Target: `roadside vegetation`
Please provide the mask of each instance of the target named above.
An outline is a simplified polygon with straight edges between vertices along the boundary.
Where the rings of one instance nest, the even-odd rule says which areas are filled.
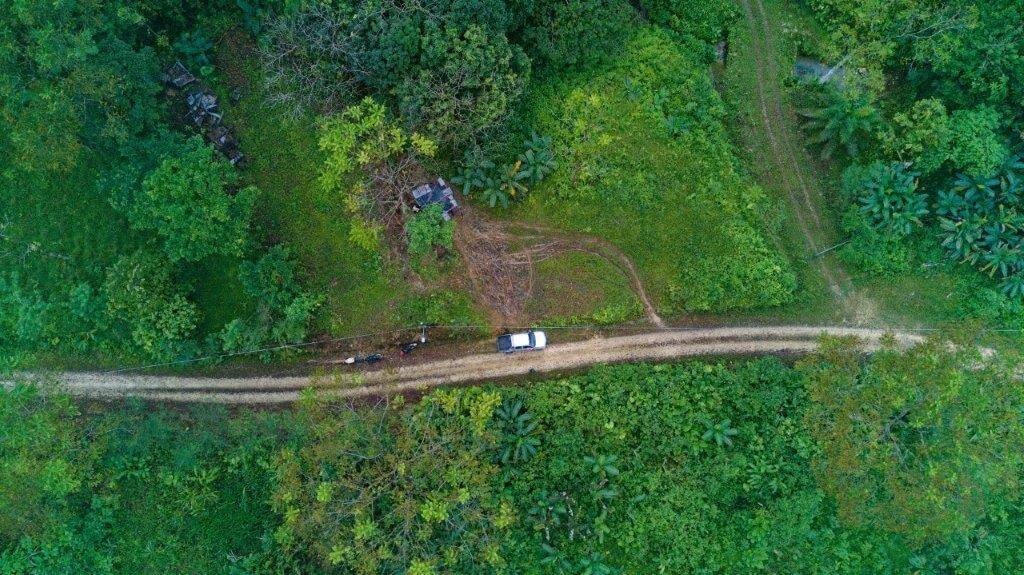
[[[207,573],[211,574],[352,573],[669,573],[1013,573],[1024,569],[1019,550],[1024,541],[1021,489],[1024,393],[1010,352],[983,363],[969,345],[954,353],[939,339],[908,352],[886,350],[866,361],[846,342],[835,340],[793,368],[771,358],[747,362],[609,366],[520,388],[479,387],[436,391],[414,403],[395,398],[361,406],[330,403],[311,394],[291,410],[261,413],[202,407],[172,410],[132,403],[119,408],[79,405],[37,380],[0,393],[0,573]]]

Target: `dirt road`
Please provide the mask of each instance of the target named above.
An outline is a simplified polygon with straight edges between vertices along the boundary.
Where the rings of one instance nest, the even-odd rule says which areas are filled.
[[[921,340],[918,335],[858,328],[799,326],[735,327],[665,330],[635,335],[601,338],[551,345],[545,351],[525,352],[508,356],[496,353],[476,354],[453,359],[427,362],[393,369],[361,373],[341,371],[315,376],[244,378],[218,378],[90,373],[66,373],[61,378],[68,391],[77,396],[105,399],[116,399],[131,396],[160,401],[244,404],[275,404],[296,401],[303,389],[312,386],[333,397],[354,398],[423,391],[440,386],[490,381],[536,373],[567,371],[599,364],[635,361],[724,356],[749,356],[771,354],[806,354],[816,349],[820,335],[860,337],[865,350],[877,349],[885,333],[891,333],[901,345],[910,345]]]
[[[750,48],[755,62],[756,89],[760,114],[758,120],[769,144],[771,160],[780,176],[777,181],[763,182],[766,186],[779,188],[785,193],[796,224],[800,230],[811,264],[824,279],[847,320],[862,325],[874,322],[877,305],[870,298],[854,289],[850,277],[832,254],[824,257],[815,255],[840,242],[834,229],[820,209],[825,203],[824,193],[816,175],[811,168],[814,162],[803,144],[794,113],[786,104],[782,79],[790,74],[790,70],[780,70],[777,57],[776,23],[771,20],[762,0],[739,0],[752,41]]]

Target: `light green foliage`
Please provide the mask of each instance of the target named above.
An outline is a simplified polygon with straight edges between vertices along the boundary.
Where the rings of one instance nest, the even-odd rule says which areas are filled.
[[[807,425],[822,449],[815,459],[815,471],[824,491],[835,498],[840,518],[852,524],[901,534],[916,546],[968,537],[988,515],[1005,512],[1007,505],[1019,496],[1020,479],[1024,464],[1024,429],[1021,425],[1022,389],[1010,356],[982,360],[970,344],[955,351],[938,338],[905,354],[891,349],[879,353],[864,366],[847,342],[829,341],[819,358],[806,363],[809,391],[813,402],[807,414]]]
[[[350,229],[350,235],[357,244],[368,248],[377,245],[382,223],[379,218],[387,216],[379,212],[394,211],[404,205],[404,195],[408,190],[394,187],[402,180],[402,173],[420,159],[432,157],[438,151],[435,142],[416,133],[408,133],[396,122],[389,119],[385,106],[368,97],[357,105],[346,108],[341,114],[323,119],[318,128],[320,150],[326,155],[320,171],[320,184],[330,201],[335,201],[333,196],[340,196],[346,210],[353,219],[360,220]]]
[[[1000,120],[998,112],[991,108],[981,108],[973,110],[958,110],[952,114],[950,121],[951,147],[950,159],[954,168],[973,177],[983,178],[992,176],[1007,158],[1008,151],[1004,142],[998,132]]]
[[[347,176],[357,169],[385,161],[403,151],[409,139],[399,126],[388,120],[386,108],[371,98],[365,98],[361,103],[345,109],[341,114],[329,117],[322,121],[319,127],[319,146],[325,157],[321,175],[321,184],[326,189],[332,190],[340,188],[348,181]]]
[[[795,281],[788,264],[765,240],[762,217],[768,200],[736,171],[734,157],[721,121],[723,109],[703,62],[695,60],[663,32],[645,28],[627,43],[619,60],[602,72],[572,76],[558,84],[538,86],[528,105],[535,120],[531,128],[551,136],[559,165],[513,212],[572,230],[597,235],[616,243],[636,264],[658,308],[677,311],[738,309],[774,305],[790,300]],[[684,120],[687,130],[673,134],[664,121],[671,116]]]
[[[126,214],[135,229],[155,231],[163,240],[164,250],[172,261],[197,261],[214,254],[240,256],[248,238],[248,223],[258,193],[254,187],[235,188],[238,184],[238,176],[234,167],[215,156],[213,149],[194,136],[179,153],[162,158],[158,166],[143,178],[140,192],[133,197]]]
[[[419,406],[394,412],[382,410],[356,411],[314,400],[305,402],[301,414],[308,426],[311,441],[299,452],[283,452],[279,465],[279,485],[274,498],[274,507],[285,518],[275,535],[285,550],[307,548],[318,563],[367,574],[443,568],[446,572],[469,573],[489,572],[501,560],[496,551],[503,536],[495,523],[499,508],[493,480],[498,469],[487,458],[494,439],[484,429],[499,401],[499,394],[474,390],[468,393],[436,393]],[[324,482],[331,484],[331,498],[314,497]]]
[[[300,343],[306,339],[308,325],[313,313],[321,302],[321,298],[303,293],[298,285],[294,269],[295,264],[286,248],[282,246],[273,246],[258,261],[244,261],[239,268],[239,279],[247,296],[251,299],[254,310],[250,316],[235,319],[226,325],[221,335],[224,350],[230,352],[252,351],[270,344],[278,345]],[[264,362],[274,357],[269,353],[263,353]]]
[[[409,253],[414,257],[421,257],[427,255],[435,246],[451,250],[453,246],[453,235],[455,222],[450,220],[446,221],[443,216],[443,207],[439,204],[431,204],[418,213],[414,215],[407,221],[405,226],[408,237],[408,245]]]
[[[426,325],[463,327],[476,326],[482,328],[488,324],[487,319],[475,308],[469,296],[462,292],[446,290],[441,290],[410,298],[402,304],[400,313],[404,326]],[[456,329],[450,333],[457,337],[472,337],[483,333],[485,329]]]
[[[103,289],[107,299],[107,313],[127,327],[133,341],[141,354],[156,360],[175,359],[190,352],[192,345],[190,338],[199,320],[199,311],[182,294],[176,285],[172,267],[168,261],[159,255],[139,250],[133,254],[121,257],[108,271]]]
[[[677,32],[692,36],[707,46],[711,45],[724,38],[726,28],[736,20],[739,14],[739,6],[731,2],[696,0],[640,0],[639,5],[650,21],[666,26]]]
[[[952,135],[949,116],[945,106],[939,98],[929,98],[916,101],[909,111],[896,113],[893,118],[893,126],[896,131],[895,140],[891,145],[891,152],[904,161],[911,162],[915,170],[926,175],[938,170],[949,158]]]

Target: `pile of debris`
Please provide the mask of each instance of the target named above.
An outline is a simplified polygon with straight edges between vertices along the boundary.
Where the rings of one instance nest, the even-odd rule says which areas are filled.
[[[239,142],[229,127],[223,125],[217,97],[212,91],[192,74],[188,70],[180,61],[177,61],[163,73],[163,81],[167,85],[169,96],[176,97],[183,94],[185,107],[183,118],[186,122],[202,132],[206,140],[212,144],[216,150],[225,156],[232,165],[242,167],[246,159],[239,147]]]

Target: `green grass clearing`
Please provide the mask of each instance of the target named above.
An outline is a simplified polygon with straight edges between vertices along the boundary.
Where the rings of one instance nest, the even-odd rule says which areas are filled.
[[[546,325],[601,324],[619,323],[637,318],[643,311],[641,303],[632,290],[629,279],[623,271],[602,257],[587,252],[570,252],[560,254],[540,262],[536,265],[533,291],[526,305],[527,316],[533,320]]]
[[[557,78],[532,86],[522,113],[524,128],[554,137],[558,168],[508,213],[508,217],[549,224],[568,231],[598,235],[618,245],[635,263],[656,307],[667,314],[757,308],[789,301],[794,283],[789,264],[767,238],[772,221],[763,214],[778,211],[736,168],[736,160],[721,121],[724,112],[704,62],[693,57],[665,34],[652,28],[639,28],[625,48],[621,58],[602,71]]]

